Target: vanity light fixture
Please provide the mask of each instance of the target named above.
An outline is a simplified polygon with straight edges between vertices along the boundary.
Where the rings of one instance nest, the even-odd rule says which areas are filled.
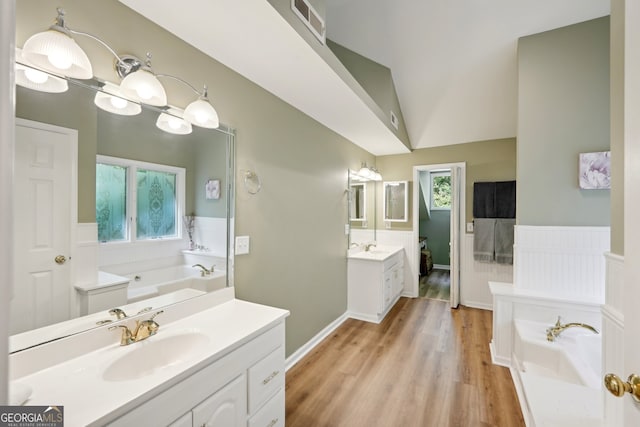
[[[136,115],[142,112],[141,106],[134,102],[127,100],[120,91],[120,87],[110,82],[106,82],[101,91],[97,91],[94,100],[95,105],[108,112],[120,115]]]
[[[198,99],[190,103],[184,111],[184,120],[191,124],[201,127],[213,129],[219,127],[219,119],[216,111],[209,101],[206,84],[202,92],[181,78],[165,74],[157,74],[152,71],[150,60],[151,56],[148,52],[144,62],[133,56],[119,56],[106,42],[91,34],[71,29],[65,25],[64,10],[57,8],[58,15],[53,25],[47,31],[35,34],[28,39],[23,48],[23,58],[37,67],[55,74],[71,78],[84,79],[94,78],[91,64],[85,52],[77,44],[71,35],[80,35],[88,37],[100,43],[115,57],[115,69],[122,81],[120,85],[121,98],[154,106],[163,107],[167,105],[167,96],[164,88],[158,78],[172,78],[186,85],[198,95]],[[122,110],[115,111],[103,108],[120,115]],[[121,101],[112,99],[116,104]]]
[[[361,167],[357,173],[360,176],[366,179],[366,180],[377,181],[382,181],[382,177],[380,173],[376,169],[372,167],[368,167],[365,162],[363,162]]]
[[[130,56],[117,57],[115,65],[116,71],[122,79],[120,86],[122,93],[130,99],[150,105],[164,107],[167,103],[166,91],[151,68],[151,54],[147,52],[147,57],[144,63],[136,57]]]
[[[156,122],[156,126],[162,130],[169,133],[181,135],[184,135],[192,133],[192,128],[191,123],[181,118],[180,117],[184,114],[180,109],[173,107],[169,107],[166,112],[160,114]]]
[[[71,35],[72,31],[65,26],[64,17],[64,11],[58,7],[58,15],[52,26],[46,31],[34,34],[26,41],[23,47],[23,55],[25,59],[36,66],[52,73],[80,79],[89,79],[93,77],[93,73],[92,66],[86,54],[75,41]]]
[[[16,62],[15,66],[16,74],[15,78],[18,85],[34,90],[52,93],[60,93],[68,91],[68,84],[66,80],[54,76],[30,66],[21,64]],[[21,59],[26,63],[27,61],[23,59],[21,49],[15,48],[15,57]]]

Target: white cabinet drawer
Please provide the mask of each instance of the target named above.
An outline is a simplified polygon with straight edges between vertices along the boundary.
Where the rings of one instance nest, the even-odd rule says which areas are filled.
[[[280,388],[284,386],[285,378],[284,351],[284,347],[280,346],[274,351],[252,366],[248,371],[249,407],[249,414],[253,413],[271,396]]]
[[[285,394],[284,389],[281,388],[255,415],[251,417],[248,423],[248,427],[285,427]]]

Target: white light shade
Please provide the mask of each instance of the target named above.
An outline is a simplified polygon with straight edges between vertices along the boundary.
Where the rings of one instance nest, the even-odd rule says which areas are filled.
[[[162,130],[169,133],[181,135],[190,134],[192,131],[192,127],[190,123],[178,116],[183,115],[181,111],[175,108],[169,108],[166,113],[161,113],[156,122],[156,126]]]
[[[121,91],[127,98],[150,105],[157,106],[163,106],[167,105],[167,96],[164,88],[155,75],[149,71],[142,68],[125,76],[120,85]]]
[[[91,64],[86,54],[75,41],[75,40],[68,35],[60,31],[51,29],[46,31],[35,34],[26,41],[23,47],[23,57],[29,62],[39,68],[58,74],[73,78],[84,79],[89,79],[93,77],[93,73]]]
[[[372,172],[368,167],[364,166],[356,173],[362,177],[369,179],[373,179]]]
[[[68,91],[68,84],[66,80],[50,75],[42,71],[24,66],[16,63],[16,84],[26,88],[43,92],[54,93],[60,93]]]
[[[198,100],[194,101],[187,106],[184,112],[184,118],[192,124],[200,127],[214,129],[219,127],[219,119],[216,111],[206,98],[199,98]]]
[[[98,91],[94,99],[95,105],[104,110],[115,114],[124,115],[138,115],[141,111],[141,106],[124,98],[118,86],[110,82],[106,82],[103,88],[103,91]]]

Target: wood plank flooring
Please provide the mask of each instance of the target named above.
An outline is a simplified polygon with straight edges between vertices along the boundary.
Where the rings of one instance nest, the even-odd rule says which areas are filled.
[[[419,287],[419,296],[431,299],[435,299],[449,301],[450,299],[450,271],[443,269],[433,269],[428,275],[420,278]]]
[[[402,297],[380,325],[349,319],[345,322],[286,374],[286,427],[346,426],[353,427],[406,427],[410,426],[431,427],[459,426],[464,427],[519,427],[524,425],[515,390],[508,369],[492,365],[488,346],[491,336],[492,312],[462,307],[451,311],[447,302],[418,298],[412,299]]]

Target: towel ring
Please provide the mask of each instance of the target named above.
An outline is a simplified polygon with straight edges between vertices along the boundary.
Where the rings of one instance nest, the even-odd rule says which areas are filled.
[[[249,170],[244,172],[244,186],[246,190],[249,194],[255,195],[260,191],[262,186],[261,181],[259,177],[255,172]]]

